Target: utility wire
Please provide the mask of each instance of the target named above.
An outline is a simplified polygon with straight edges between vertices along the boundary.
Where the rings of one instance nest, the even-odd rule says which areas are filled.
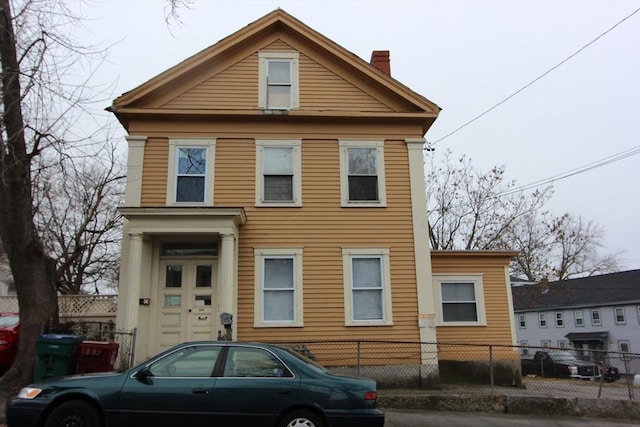
[[[600,167],[616,162],[635,155],[640,154],[640,145],[621,152],[570,170],[545,179],[540,180],[518,187],[509,190],[496,196],[497,197],[505,196],[524,191],[533,188],[552,183]]]
[[[555,70],[577,55],[600,39],[637,13],[640,12],[640,7],[622,19],[614,25],[591,41],[579,49],[556,65],[551,68],[532,81],[505,98],[490,108],[462,125],[451,132],[433,142],[428,144],[429,151],[431,151],[433,146],[443,140],[451,136],[505,103]]]

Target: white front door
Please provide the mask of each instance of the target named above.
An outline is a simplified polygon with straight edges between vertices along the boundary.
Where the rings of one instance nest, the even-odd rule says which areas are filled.
[[[214,309],[214,291],[215,287],[214,278],[217,277],[215,260],[178,259],[162,260],[159,288],[159,299],[161,306],[159,317],[160,339],[158,350],[162,351],[182,342],[188,341],[216,339],[216,325]]]

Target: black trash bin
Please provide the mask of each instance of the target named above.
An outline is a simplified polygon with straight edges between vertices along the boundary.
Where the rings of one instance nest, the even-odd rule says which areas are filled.
[[[84,339],[84,336],[72,335],[50,334],[44,334],[39,337],[36,343],[36,352],[37,358],[35,374],[34,376],[35,380],[40,380],[48,378],[55,378],[64,376],[74,374],[76,370],[76,354],[78,346]]]

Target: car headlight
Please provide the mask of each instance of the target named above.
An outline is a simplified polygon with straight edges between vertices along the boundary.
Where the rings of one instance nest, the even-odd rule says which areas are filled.
[[[18,398],[25,399],[33,399],[39,395],[42,391],[42,389],[30,387],[26,387],[21,389],[17,396]]]

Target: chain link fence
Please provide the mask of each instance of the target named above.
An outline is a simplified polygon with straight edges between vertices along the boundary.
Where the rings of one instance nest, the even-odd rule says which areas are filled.
[[[638,400],[640,390],[633,385],[633,377],[640,372],[640,354],[586,350],[482,344],[450,343],[433,343],[361,340],[357,341],[310,341],[282,342],[276,343],[292,348],[314,360],[335,373],[368,377],[376,380],[380,389],[399,388],[486,394],[534,395],[548,397],[584,397],[623,400]],[[553,370],[547,361],[541,362],[541,355],[550,354],[554,357],[559,356],[562,360],[554,362],[557,366]],[[545,370],[541,367],[543,363],[547,363]]]

